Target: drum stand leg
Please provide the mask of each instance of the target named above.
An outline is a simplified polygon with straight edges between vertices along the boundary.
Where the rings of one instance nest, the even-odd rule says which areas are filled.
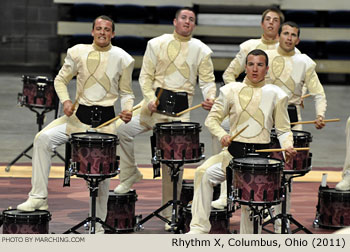
[[[9,163],[5,169],[6,172],[9,172],[12,165],[14,165],[21,157],[25,156],[30,159],[32,159],[33,158],[26,153],[31,150],[33,147],[33,143],[30,145],[22,152],[15,158]],[[31,107],[29,107],[30,110],[36,113],[37,116],[38,132],[40,132],[44,123],[45,113],[46,113],[52,110],[50,109],[45,109],[39,113],[38,111]],[[64,163],[65,161],[65,160],[60,154],[55,151],[54,150],[54,154],[52,157],[56,156],[57,155]]]
[[[291,185],[291,180],[292,178],[302,176],[300,175],[290,177],[287,181],[284,173],[283,178],[283,186],[282,205],[282,209],[281,213],[267,221],[268,222],[263,223],[263,230],[269,233],[276,233],[264,228],[268,224],[272,223],[274,224],[276,219],[281,219],[281,234],[292,234],[296,233],[300,231],[303,231],[308,234],[312,234],[312,232],[310,231],[296,220],[293,218],[291,214],[287,214],[287,188],[292,186]],[[291,230],[290,224],[294,224],[297,228],[293,230]],[[271,212],[269,209],[269,213],[271,214]]]
[[[113,233],[117,233],[117,230],[113,227],[112,227],[103,221],[98,217],[96,217],[96,198],[98,194],[98,183],[106,178],[87,178],[85,177],[83,178],[89,182],[89,186],[91,202],[91,216],[87,218],[71,228],[64,232],[63,234],[67,234],[71,233],[80,234],[80,233],[76,231],[78,229],[83,226],[87,223],[90,223],[90,232],[91,234],[95,234],[96,230],[95,229],[96,223],[100,223],[103,227],[107,227]]]
[[[181,203],[177,198],[177,185],[180,168],[185,163],[181,162],[170,162],[166,164],[171,168],[171,174],[173,185],[173,200],[170,200],[165,204],[144,218],[137,223],[136,230],[138,230],[142,229],[142,224],[146,222],[155,216],[162,220],[163,221],[169,224],[171,228],[170,231],[174,232],[175,233],[179,233],[181,228],[179,227],[178,216],[178,208],[177,210],[178,205],[181,205]],[[165,209],[170,206],[172,206],[172,212],[171,221],[170,221],[166,218],[160,215],[159,213]]]

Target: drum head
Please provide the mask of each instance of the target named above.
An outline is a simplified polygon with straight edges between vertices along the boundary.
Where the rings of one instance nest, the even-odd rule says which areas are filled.
[[[157,123],[154,129],[157,130],[164,131],[168,130],[175,131],[183,131],[185,128],[185,130],[198,129],[200,132],[201,127],[199,123],[189,122],[184,122],[178,121],[180,122],[171,122],[161,123]]]
[[[118,142],[118,139],[116,135],[104,133],[92,132],[82,132],[80,133],[75,133],[71,134],[71,138],[73,141],[90,142]]]
[[[272,158],[256,157],[245,157],[243,158],[235,158],[232,160],[230,165],[233,166],[233,169],[270,169],[270,168],[276,171],[281,170],[282,170],[282,163],[280,160]]]

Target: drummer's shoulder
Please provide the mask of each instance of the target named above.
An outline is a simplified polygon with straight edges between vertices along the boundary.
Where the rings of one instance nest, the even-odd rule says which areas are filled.
[[[283,89],[276,85],[272,84],[265,84],[264,87],[265,90],[270,93],[274,93],[280,98],[286,97],[288,96],[286,92]]]

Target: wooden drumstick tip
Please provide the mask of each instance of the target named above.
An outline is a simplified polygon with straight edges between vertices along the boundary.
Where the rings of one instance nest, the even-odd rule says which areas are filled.
[[[255,150],[255,152],[279,152],[286,151],[286,148],[277,148],[275,149],[265,149]],[[299,151],[307,151],[311,149],[308,147],[298,147],[300,148],[296,147],[298,148],[294,148],[294,150]]]

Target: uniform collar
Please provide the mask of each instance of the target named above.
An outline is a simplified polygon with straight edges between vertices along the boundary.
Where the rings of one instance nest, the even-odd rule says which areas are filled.
[[[257,83],[252,83],[246,76],[243,81],[243,83],[247,84],[249,86],[254,88],[258,88],[264,86],[265,84],[265,79],[264,79],[261,81]]]
[[[191,35],[186,37],[181,35],[177,34],[175,30],[173,34],[175,38],[175,39],[180,41],[181,42],[188,42],[192,37]]]
[[[278,43],[278,38],[277,38],[273,40],[269,40],[264,37],[264,34],[263,36],[262,34],[261,39],[264,44],[270,45]]]
[[[107,46],[105,47],[101,47],[96,44],[95,43],[94,41],[92,45],[93,47],[96,51],[101,51],[105,52],[103,51],[108,51],[110,50],[112,46],[111,43]]]
[[[279,46],[278,46],[277,50],[280,55],[285,56],[293,56],[295,53],[295,49],[289,52],[285,51],[284,49]]]

